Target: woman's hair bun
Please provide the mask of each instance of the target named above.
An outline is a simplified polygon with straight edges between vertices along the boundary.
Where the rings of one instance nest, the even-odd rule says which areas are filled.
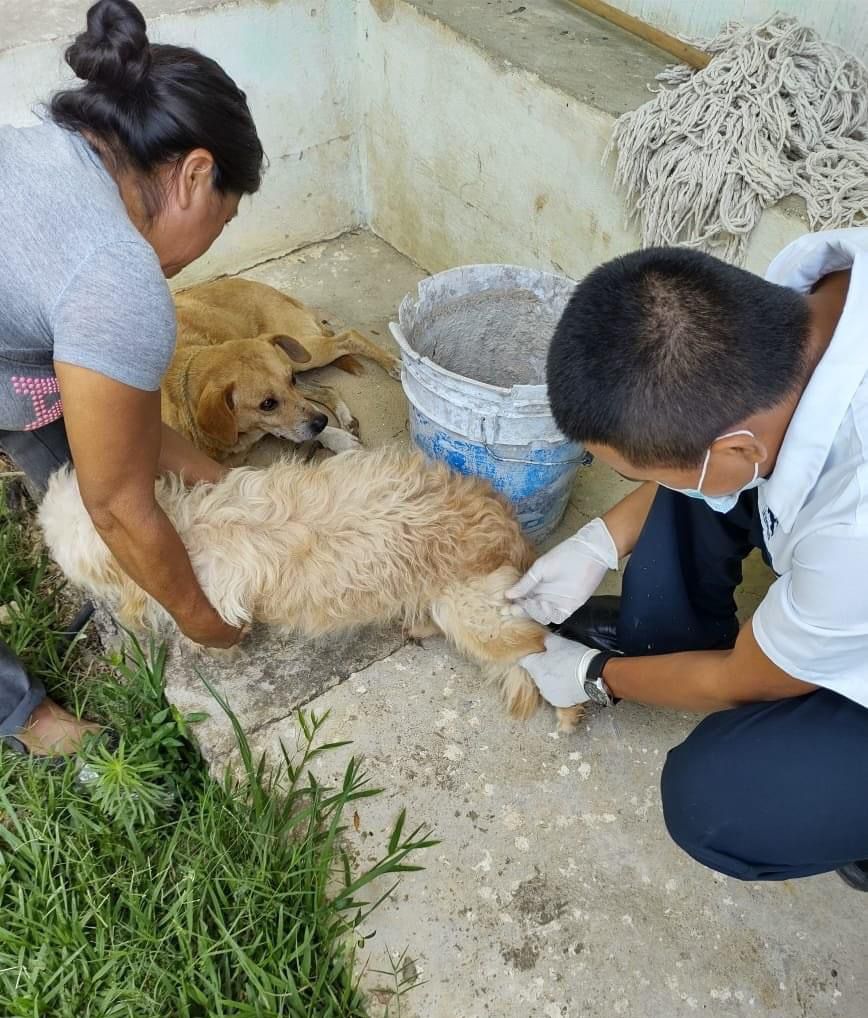
[[[145,19],[137,7],[129,0],[99,0],[87,11],[87,29],[76,38],[66,51],[65,59],[78,78],[119,91],[132,91],[144,81],[151,63],[151,51],[147,35]]]

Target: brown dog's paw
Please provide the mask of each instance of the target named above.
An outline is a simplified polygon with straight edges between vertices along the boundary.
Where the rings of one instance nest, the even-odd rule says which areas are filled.
[[[319,435],[319,441],[322,446],[332,452],[337,453],[349,451],[355,451],[362,448],[362,444],[356,436],[347,431],[330,426],[325,428],[323,432]]]
[[[402,377],[401,366],[401,362],[398,358],[393,359],[388,371],[389,376],[400,383]]]

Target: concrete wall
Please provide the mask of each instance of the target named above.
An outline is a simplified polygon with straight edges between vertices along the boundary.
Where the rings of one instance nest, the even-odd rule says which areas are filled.
[[[354,61],[351,57],[355,46],[353,4],[347,0],[282,0],[278,3],[246,3],[172,14],[149,22],[152,40],[191,45],[217,60],[247,93],[270,163],[261,193],[243,203],[241,213],[213,249],[178,281],[186,283],[241,268],[317,240],[336,235],[360,224],[362,207]],[[0,53],[0,122],[22,124],[34,120],[33,105],[47,97],[64,76],[61,54],[64,40],[53,39],[19,45]],[[75,23],[84,25],[85,2]]]
[[[217,59],[247,92],[271,162],[261,194],[242,205],[242,213],[211,252],[178,280],[181,285],[235,270],[365,224],[428,270],[477,261],[517,262],[578,277],[603,260],[639,245],[635,231],[625,225],[623,204],[600,161],[613,125],[610,107],[588,83],[606,96],[617,85],[624,109],[643,102],[652,70],[632,81],[623,68],[645,67],[630,37],[607,32],[590,48],[576,34],[575,10],[555,0],[541,0],[522,23],[521,40],[503,30],[510,4],[482,8],[456,0],[243,0],[239,4],[211,0],[187,10],[197,0],[147,0],[151,38],[192,45]],[[36,9],[27,20],[20,16],[0,44],[0,122],[25,123],[33,119],[32,107],[63,79],[63,38],[41,36],[46,14]],[[760,269],[781,246],[804,229],[803,219],[776,211],[766,216],[752,246],[749,264]],[[60,1],[57,32],[70,33],[83,23],[87,2]],[[545,51],[547,72],[533,64],[534,54]],[[511,58],[503,52],[507,44],[518,47]],[[157,17],[159,5],[168,5],[169,13]]]
[[[868,60],[868,5],[862,0],[751,0],[616,0],[616,6],[650,23],[673,33],[697,37],[709,37],[715,35],[725,21],[734,20],[754,25],[777,12],[793,15],[816,30],[828,41],[844,47],[863,60]]]
[[[404,0],[361,0],[359,7],[359,46],[363,89],[362,166],[369,222],[377,233],[429,270],[478,261],[517,262],[579,277],[601,261],[639,246],[638,233],[625,225],[623,200],[612,189],[611,169],[600,164],[614,122],[609,114],[543,82],[532,70],[495,58],[442,21]],[[766,215],[749,248],[748,266],[761,270],[781,247],[806,229],[801,215],[776,210]],[[614,34],[605,50],[582,52],[583,60],[609,60],[613,49],[631,42]],[[564,62],[576,60],[576,44],[570,37],[553,42],[549,34],[546,45],[560,45]],[[640,89],[637,103],[648,94]]]
[[[359,6],[360,55],[365,104],[363,123],[363,165],[370,223],[377,233],[430,270],[479,261],[517,262],[577,276],[613,253],[634,245],[636,239],[622,227],[623,214],[599,165],[611,128],[612,119],[541,83],[522,70],[506,68],[447,27],[399,0],[386,20],[371,2]]]

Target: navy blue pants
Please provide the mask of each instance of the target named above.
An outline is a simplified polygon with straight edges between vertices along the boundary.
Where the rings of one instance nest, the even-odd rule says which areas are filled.
[[[708,867],[742,880],[785,879],[822,873],[854,861],[868,859],[868,710],[834,693],[819,690],[798,698],[755,704],[719,712],[706,717],[682,744],[670,751],[662,774],[661,787],[665,820],[672,838],[691,856]],[[755,490],[744,494],[731,514],[717,514],[701,502],[661,488],[624,574],[618,642],[628,656],[732,647],[738,632],[734,591],[742,577],[742,561],[754,546],[764,550]]]

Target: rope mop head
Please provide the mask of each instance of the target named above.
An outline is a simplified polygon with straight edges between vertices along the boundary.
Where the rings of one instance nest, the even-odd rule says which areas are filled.
[[[812,230],[864,224],[868,215],[868,70],[858,59],[820,39],[817,33],[790,17],[778,14],[751,29],[732,23],[703,47],[714,55],[707,67],[697,72],[683,64],[667,68],[657,77],[663,86],[647,104],[618,118],[604,160],[617,148],[615,183],[626,191],[630,213],[640,224],[643,245],[688,245],[738,263],[743,262],[747,241],[765,209],[791,194],[803,196]]]

